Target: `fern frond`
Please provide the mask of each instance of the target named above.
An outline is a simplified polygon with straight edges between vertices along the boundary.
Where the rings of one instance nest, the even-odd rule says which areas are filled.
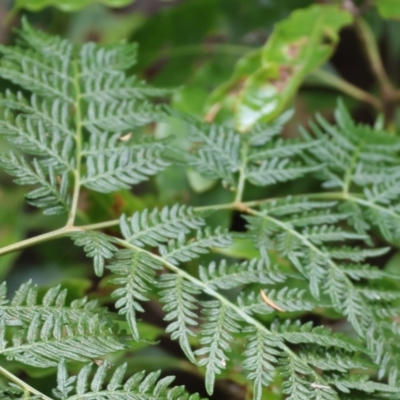
[[[315,170],[315,167],[311,167],[303,166],[299,163],[292,163],[287,159],[280,159],[275,157],[267,161],[261,161],[259,166],[253,166],[249,167],[246,173],[246,176],[249,181],[255,185],[260,186],[266,186],[280,182],[284,182],[295,179]]]
[[[285,312],[311,311],[318,307],[329,307],[329,304],[318,302],[308,296],[304,289],[292,288],[290,289],[285,287],[279,290],[272,289],[267,292],[267,298],[274,304]],[[238,298],[238,306],[248,314],[267,314],[275,312],[277,310],[266,304],[259,294],[251,291],[250,293],[242,292]]]
[[[286,202],[272,202],[272,207],[268,202],[262,205],[264,217],[260,219],[255,214],[245,217],[249,224],[249,233],[265,259],[269,251],[275,250],[281,255],[286,256],[308,281],[312,295],[317,299],[321,299],[321,294],[329,296],[334,308],[347,317],[360,337],[364,339],[373,356],[374,361],[382,366],[380,374],[393,368],[398,371],[399,365],[396,354],[398,350],[389,338],[392,334],[384,328],[386,320],[391,312],[391,303],[397,296],[393,293],[384,294],[385,290],[381,291],[374,290],[363,293],[363,289],[355,283],[361,279],[369,279],[371,269],[371,279],[378,280],[385,277],[385,273],[379,273],[374,269],[359,263],[370,257],[374,257],[384,254],[387,249],[346,246],[338,247],[337,243],[345,239],[371,243],[366,235],[368,224],[360,225],[358,221],[349,221],[353,225],[358,225],[358,233],[344,228],[344,219],[348,219],[345,213],[334,214],[324,211],[302,211],[304,200],[299,199],[299,205],[295,207],[296,199],[290,199]],[[262,309],[255,301],[247,303],[249,310],[262,313]],[[382,293],[381,309],[370,303],[376,302]],[[274,298],[270,299],[284,310],[284,304]],[[361,221],[365,221],[365,217],[361,216]],[[346,211],[351,208],[340,208]],[[291,215],[291,207],[295,211]],[[334,225],[340,222],[340,227]]]
[[[316,143],[312,142],[307,142],[293,139],[289,140],[278,139],[278,140],[272,142],[267,142],[267,145],[261,148],[257,148],[250,153],[247,157],[248,161],[256,163],[260,163],[266,159],[273,159],[277,158],[290,157],[298,154],[302,152],[303,150],[308,149],[316,145]],[[252,143],[251,140],[250,138],[250,143]]]
[[[38,189],[28,195],[33,205],[43,208],[47,214],[69,212],[69,192],[74,192],[72,197],[76,199],[82,186],[101,192],[108,192],[131,187],[170,165],[160,157],[165,145],[153,141],[152,145],[142,137],[132,146],[133,141],[117,140],[127,133],[131,135],[134,128],[159,119],[165,114],[160,107],[153,106],[149,100],[153,97],[166,93],[137,83],[134,77],[127,78],[125,70],[136,61],[136,46],[124,45],[105,47],[92,44],[74,45],[65,40],[34,31],[25,20],[19,33],[21,46],[0,46],[0,52],[3,56],[0,63],[0,77],[15,83],[29,93],[26,97],[20,91],[15,94],[8,91],[0,99],[0,104],[6,107],[0,126],[3,135],[15,146],[30,157],[22,159],[15,156],[2,156],[2,166],[9,173],[20,178],[15,183],[37,185]],[[126,81],[132,85],[124,90]],[[75,202],[71,216],[75,215]]]
[[[10,383],[8,387],[4,388],[0,388],[0,398],[3,400],[25,400],[26,396],[25,392],[21,388],[14,384]],[[36,400],[40,400],[41,397],[38,395],[30,395],[29,399]]]
[[[290,355],[286,357],[282,357],[279,361],[279,367],[281,376],[283,379],[283,385],[282,393],[288,395],[287,400],[306,400],[312,398],[318,398],[318,391],[323,390],[330,397],[323,397],[324,400],[335,400],[337,397],[335,391],[328,386],[321,387],[322,385],[315,384],[310,375],[310,371],[306,370],[295,358]]]
[[[209,178],[222,179],[224,184],[235,185],[234,173],[238,171],[240,167],[240,155],[241,139],[240,134],[226,127],[202,123],[193,118],[179,114],[177,115],[184,123],[188,130],[187,138],[192,144],[195,151],[185,155],[185,159],[187,164]]]
[[[97,318],[104,322],[110,322],[109,316],[105,309],[99,308],[95,300],[88,301],[87,297],[77,300],[73,300],[70,305],[66,306],[67,289],[62,289],[59,285],[48,290],[44,295],[40,303],[38,303],[38,287],[30,281],[19,287],[10,301],[7,298],[7,290],[5,282],[0,285],[0,318],[4,319],[5,325],[12,326],[21,326],[30,322],[36,315],[40,315],[42,320],[46,320],[48,316],[58,317],[62,317],[65,323],[78,323],[82,318],[87,319]]]
[[[149,179],[149,177],[166,168],[169,164],[160,158],[160,152],[151,149],[134,153],[127,147],[123,152],[114,154],[109,157],[103,154],[96,157],[90,156],[87,159],[87,173],[81,180],[82,185],[99,192],[106,193],[122,189],[128,189],[133,185]]]
[[[352,370],[360,370],[374,367],[373,363],[369,363],[364,360],[356,358],[354,354],[350,354],[328,351],[326,350],[317,354],[311,354],[307,352],[300,353],[300,357],[308,364],[313,365],[323,371],[337,371],[342,373],[346,373]]]
[[[146,375],[145,371],[139,372],[132,376],[124,383],[123,382],[127,367],[126,363],[115,369],[110,378],[106,380],[110,366],[107,361],[97,368],[92,379],[91,372],[93,368],[93,364],[89,364],[82,368],[77,376],[69,377],[65,362],[61,361],[58,366],[57,381],[57,388],[52,391],[58,400],[71,400],[81,398],[93,399],[124,400],[138,399],[155,400],[167,399],[172,400],[201,400],[198,394],[188,395],[182,386],[169,387],[173,381],[175,377],[165,377],[160,380],[160,371],[150,373]]]
[[[343,393],[349,393],[354,390],[357,391],[361,391],[365,393],[381,395],[387,396],[388,394],[394,399],[398,399],[399,397],[398,389],[382,383],[377,382],[369,381],[367,375],[354,375],[348,380],[342,380],[337,378],[332,380],[332,384],[333,384]]]
[[[288,320],[281,324],[276,319],[275,322],[271,327],[272,332],[275,333],[275,336],[289,342],[294,344],[307,343],[325,347],[333,347],[351,352],[364,352],[366,351],[361,344],[341,333],[334,333],[330,330],[321,326],[313,327],[313,323],[300,324],[299,320],[293,323]]]
[[[123,132],[130,131],[136,127],[145,125],[151,122],[158,121],[164,117],[164,113],[160,107],[156,108],[150,103],[136,100],[123,100],[119,101],[111,101],[99,103],[92,102],[88,103],[87,116],[81,124],[91,132],[94,128],[101,130]]]
[[[24,97],[23,93],[19,91],[15,94],[7,89],[4,95],[0,95],[0,105],[5,106],[7,109],[21,111],[23,116],[27,121],[40,121],[49,131],[54,132],[65,138],[72,137],[75,135],[69,123],[69,105],[61,100],[57,99],[47,100],[49,99],[43,99],[35,94],[32,94],[29,99]]]
[[[81,76],[86,79],[84,80],[92,78],[94,80],[98,79],[98,76],[103,76],[104,74],[119,75],[119,72],[129,69],[137,63],[137,44],[125,44],[121,43],[113,46],[100,46],[94,43],[87,43],[80,49],[81,67]]]
[[[205,225],[204,219],[194,214],[192,207],[180,206],[177,204],[170,208],[166,206],[161,209],[153,209],[150,213],[147,209],[141,212],[135,212],[129,220],[125,215],[121,215],[120,222],[121,232],[126,240],[134,245],[141,247],[145,245],[154,246],[164,243],[171,239],[177,239],[182,233],[187,234],[192,230],[196,230]]]
[[[51,36],[41,31],[35,29],[27,22],[26,18],[23,18],[22,23],[22,29],[18,32],[21,43],[24,47],[30,47],[36,51],[41,55],[45,57],[54,57],[58,62],[69,58],[73,50],[73,45],[69,41],[56,36]]]
[[[123,135],[120,132],[112,133],[105,131],[104,132],[93,128],[91,130],[88,142],[86,142],[82,151],[82,155],[86,157],[110,157],[114,155],[120,155],[128,148],[131,152],[136,153],[140,152],[144,150],[149,150],[161,152],[165,146],[165,141],[157,140],[152,136],[139,133]]]
[[[393,280],[399,280],[400,278],[398,275],[389,273],[381,270],[379,268],[372,266],[368,264],[340,264],[340,269],[352,279],[356,281],[364,279],[373,280],[378,280],[386,278]]]
[[[223,248],[229,246],[232,241],[231,237],[228,232],[224,231],[221,229],[217,228],[214,232],[207,228],[206,229],[197,231],[195,237],[186,238],[184,233],[180,233],[176,241],[171,240],[166,247],[165,245],[159,245],[159,250],[162,257],[167,261],[173,264],[179,264],[179,262],[186,262],[198,257],[202,254],[209,253],[211,248]]]
[[[7,155],[0,155],[0,166],[9,174],[17,178],[13,181],[22,185],[39,185],[39,188],[33,190],[26,195],[29,203],[35,206],[45,209],[44,213],[48,215],[58,214],[62,214],[66,213],[69,207],[70,200],[68,192],[68,175],[65,171],[61,176],[57,174],[53,167],[42,167],[37,159],[33,160],[32,167],[23,156],[19,157],[12,152]]]
[[[97,276],[102,276],[104,271],[105,260],[112,258],[117,251],[117,247],[112,243],[114,242],[113,238],[100,232],[92,231],[86,231],[84,232],[77,232],[72,234],[71,238],[77,246],[83,247],[85,252],[87,256],[93,258],[94,265],[94,269]]]
[[[244,369],[248,372],[247,377],[250,381],[254,382],[253,387],[254,392],[253,399],[256,400],[262,400],[262,395],[263,387],[267,387],[273,380],[275,375],[278,362],[278,357],[280,357],[281,353],[276,339],[259,329],[253,328],[249,328],[246,330],[247,338],[247,344],[246,349],[243,354],[245,357],[245,361],[243,365]]]
[[[238,264],[228,265],[226,260],[223,260],[218,264],[214,261],[210,263],[207,267],[201,265],[199,269],[199,274],[202,281],[212,288],[215,288],[227,290],[253,283],[257,283],[265,285],[271,285],[283,282],[286,280],[286,275],[276,267],[269,267],[260,259],[253,259]]]
[[[276,136],[281,133],[284,126],[294,115],[294,110],[287,110],[275,119],[267,123],[257,124],[253,128],[249,133],[250,138],[248,143],[252,146],[262,146],[264,145]]]
[[[231,334],[239,331],[239,325],[236,321],[238,317],[224,304],[220,304],[216,301],[202,302],[205,323],[202,326],[200,344],[203,346],[194,353],[200,358],[197,365],[206,367],[205,383],[208,394],[212,395],[214,389],[215,375],[221,373],[221,369],[225,369],[228,358],[226,353],[230,351],[233,338]]]
[[[144,252],[127,250],[120,250],[111,264],[106,267],[117,276],[110,282],[120,287],[112,293],[112,297],[116,300],[115,307],[119,310],[119,314],[125,315],[132,334],[135,340],[139,340],[139,336],[136,317],[137,312],[145,312],[139,301],[148,301],[146,294],[151,290],[149,286],[155,283],[154,277],[155,271],[162,267]]]
[[[72,154],[73,142],[71,137],[61,135],[56,129],[50,133],[42,121],[34,118],[25,118],[20,115],[15,118],[11,112],[6,110],[0,122],[0,129],[2,134],[13,144],[21,150],[33,156],[42,156],[41,164],[45,166],[49,166],[66,171],[70,171],[74,169]]]
[[[4,316],[0,320],[0,356],[4,356],[9,360],[15,360],[27,365],[43,368],[57,365],[61,359],[76,361],[88,361],[125,348],[125,343],[120,340],[115,328],[107,322],[101,322],[98,317],[90,318],[80,318],[76,324],[64,319],[62,315],[56,317],[50,313],[43,321],[41,315],[37,312],[26,327],[6,328]],[[6,340],[9,329],[14,329],[11,344]]]
[[[72,45],[68,45],[68,51],[64,53],[63,57],[58,60],[53,57],[45,59],[39,54],[37,54],[37,50],[22,49],[18,47],[0,46],[0,52],[3,56],[0,66],[0,76],[4,79],[9,80],[18,85],[40,96],[50,97],[60,99],[69,104],[73,104],[74,100],[71,94],[72,90],[73,80],[69,73],[72,51]],[[50,39],[55,45],[56,39]]]
[[[209,178],[222,180],[223,185],[235,188],[238,182],[237,175],[239,173],[253,184],[262,186],[294,179],[315,170],[315,166],[304,164],[298,156],[306,149],[313,147],[315,143],[278,139],[272,139],[282,127],[282,123],[288,118],[284,115],[281,120],[266,126],[257,126],[254,131],[245,134],[236,132],[227,126],[203,123],[191,118],[177,114],[178,118],[183,121],[188,130],[187,138],[192,144],[192,152],[184,155],[185,163],[205,176]]]
[[[303,129],[302,134],[310,143],[315,142],[315,135],[319,140],[316,146],[307,151],[312,154],[307,159],[309,165],[324,164],[316,175],[323,180],[325,187],[342,189],[344,194],[349,197],[349,205],[342,205],[348,209],[356,210],[354,225],[360,233],[367,228],[369,224],[378,226],[385,239],[392,242],[400,238],[400,232],[398,228],[400,221],[400,214],[396,209],[399,205],[399,178],[397,165],[399,160],[398,153],[400,146],[396,138],[367,126],[353,122],[343,103],[339,102],[337,110],[335,114],[337,125],[333,126],[319,116],[316,123],[311,124],[313,136]],[[356,189],[361,186],[362,194],[351,194],[352,188]]]
[[[172,340],[178,340],[181,347],[188,359],[194,363],[196,362],[189,340],[189,336],[196,336],[190,328],[198,325],[196,311],[198,309],[196,296],[200,294],[199,288],[187,281],[180,275],[163,274],[158,284],[161,289],[160,294],[161,295],[160,302],[164,304],[163,309],[166,313],[164,320],[171,321],[167,327],[166,332],[171,334]]]

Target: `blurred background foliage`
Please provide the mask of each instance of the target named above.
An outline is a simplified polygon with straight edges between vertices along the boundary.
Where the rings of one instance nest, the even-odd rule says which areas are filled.
[[[271,114],[271,119],[288,107],[296,111],[283,133],[286,137],[298,137],[298,125],[305,126],[317,111],[331,121],[338,96],[342,97],[356,120],[369,124],[385,122],[387,128],[395,134],[400,122],[398,107],[400,75],[400,0],[357,1],[261,0],[0,0],[0,42],[5,45],[14,41],[13,29],[18,28],[23,14],[36,27],[69,39],[76,43],[91,41],[108,44],[123,40],[137,42],[139,46],[138,61],[132,72],[156,86],[174,88],[169,101],[174,108],[201,119],[222,120],[245,129],[244,121],[229,121],[229,112],[252,102],[262,100],[266,83],[291,85],[278,108]],[[108,195],[84,194],[81,200],[82,222],[115,219],[122,213],[178,202],[196,205],[223,203],[232,200],[232,193],[191,171],[186,171],[179,167],[171,167],[152,181],[134,188],[132,192],[122,191]],[[7,279],[11,293],[21,283],[31,279],[44,288],[62,281],[72,297],[101,294],[105,300],[111,288],[95,278],[91,264],[68,239],[61,239],[0,258],[0,281]],[[144,342],[132,344],[132,351],[126,355],[116,354],[110,361],[116,363],[127,357],[129,362],[129,373],[141,370],[163,369],[164,373],[177,375],[177,383],[204,394],[202,373],[187,361],[176,343],[161,335],[162,311],[158,303],[149,301],[146,305],[141,336],[160,343],[156,346]],[[0,247],[60,226],[63,221],[53,217],[46,217],[23,202],[24,189],[14,185],[8,176],[0,175]],[[301,53],[294,65],[297,73],[287,78],[273,52],[286,44],[281,40],[287,33],[316,39],[322,53],[315,52],[316,44],[306,53]],[[245,198],[252,198],[318,191],[318,183],[308,178],[271,189],[247,187]],[[215,399],[245,399],[246,389],[239,371],[229,371],[216,385]],[[169,122],[149,127],[161,138],[173,133],[177,146],[181,146],[182,125],[172,118]],[[293,16],[292,12],[317,4],[329,7],[319,30],[312,14]],[[34,383],[37,388],[46,392],[49,380],[55,380],[53,370],[36,370],[25,368],[28,379],[47,377]],[[219,212],[210,223],[240,230],[242,222],[229,212]],[[254,250],[248,243],[238,241],[224,253],[250,259]],[[400,254],[395,251],[381,261],[383,268],[396,269]],[[364,23],[353,23],[353,15],[361,12]],[[280,399],[272,384],[269,399]],[[0,81],[1,93],[9,86],[4,81]],[[0,141],[2,150],[7,150],[7,143]],[[291,24],[281,23],[293,19]]]

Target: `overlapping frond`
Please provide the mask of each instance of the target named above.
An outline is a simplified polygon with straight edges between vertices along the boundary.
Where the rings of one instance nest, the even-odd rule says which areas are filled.
[[[66,301],[67,292],[59,286],[49,289],[44,295],[40,303],[38,301],[38,287],[29,282],[20,286],[12,298],[8,301],[5,282],[0,285],[0,357],[5,357],[9,360],[16,360],[24,364],[42,368],[57,365],[61,359],[73,361],[88,361],[125,348],[125,343],[106,310],[98,307],[96,301],[89,301],[85,298],[73,301],[67,306]]]
[[[281,131],[283,123],[291,116],[287,114],[274,124],[256,126],[253,131],[245,134],[238,132],[231,128],[222,125],[202,123],[192,118],[178,115],[187,128],[187,138],[192,145],[191,151],[183,156],[186,163],[201,174],[209,178],[222,180],[223,184],[232,188],[237,188],[239,173],[253,184],[261,186],[292,180],[314,170],[315,166],[304,164],[298,156],[306,149],[313,147],[314,143],[297,140],[285,140],[274,137]]]
[[[71,235],[71,237],[74,241],[75,245],[83,247],[85,252],[87,256],[93,258],[94,265],[94,269],[97,276],[102,276],[104,271],[105,260],[111,259],[117,251],[117,247],[113,243],[115,240],[110,236],[104,234],[100,232],[92,231],[86,232],[78,232]]]
[[[198,317],[195,312],[198,308],[198,301],[195,296],[201,293],[200,288],[187,281],[181,276],[174,274],[163,274],[157,286],[161,288],[160,295],[161,295],[160,302],[164,305],[163,309],[166,313],[164,320],[170,322],[166,330],[167,333],[171,333],[172,340],[178,340],[181,347],[190,361],[196,363],[194,355],[189,342],[191,336],[196,336],[192,329],[198,325]]]
[[[223,183],[231,186],[235,184],[234,174],[240,169],[240,156],[241,138],[239,134],[232,129],[225,127],[200,122],[193,118],[179,114],[177,115],[184,123],[184,125],[187,129],[187,138],[192,145],[193,151],[185,154],[185,160],[188,165],[197,170],[206,177],[223,180]]]
[[[18,386],[14,384],[10,383],[8,387],[2,388],[0,388],[0,395],[2,400],[23,400],[26,395],[23,389]],[[31,394],[30,399],[35,400],[40,400],[41,396],[37,395],[32,395]]]
[[[24,158],[18,156],[2,156],[2,167],[10,174],[17,177],[16,183],[34,185],[39,188],[28,195],[33,205],[45,209],[46,214],[61,214],[69,211],[70,205],[67,199],[73,190],[75,195],[82,185],[102,193],[130,187],[148,178],[169,165],[161,156],[164,145],[153,140],[151,147],[147,139],[119,140],[127,134],[134,136],[132,132],[135,128],[160,119],[163,114],[162,109],[153,105],[150,100],[154,96],[166,95],[166,91],[150,88],[133,77],[128,77],[125,71],[136,61],[136,46],[127,44],[115,46],[101,46],[90,43],[77,46],[65,40],[36,31],[24,20],[20,36],[19,46],[0,46],[0,52],[3,56],[0,65],[0,77],[14,83],[27,93],[7,91],[0,99],[0,105],[5,107],[0,123],[0,134],[28,156]]]
[[[160,157],[160,152],[150,149],[134,153],[129,148],[125,148],[120,154],[116,153],[108,157],[103,154],[97,157],[89,156],[87,159],[87,172],[82,179],[82,185],[99,192],[106,193],[118,190],[123,188],[127,189],[136,184],[146,180],[151,176],[166,168],[169,164]]]
[[[254,328],[249,328],[246,330],[247,340],[247,345],[243,355],[245,359],[243,366],[247,374],[248,379],[253,382],[254,397],[253,398],[257,400],[262,399],[263,388],[267,387],[273,380],[276,373],[278,358],[281,353],[278,340],[270,335],[265,334],[265,332],[260,329]]]
[[[126,363],[118,367],[110,374],[109,370],[111,366],[107,361],[95,369],[95,373],[92,377],[93,364],[89,364],[82,368],[77,376],[69,376],[67,371],[65,362],[61,361],[58,365],[57,382],[57,388],[52,391],[58,400],[63,400],[83,398],[88,399],[127,400],[135,399],[158,400],[166,399],[173,400],[201,400],[198,394],[189,395],[182,386],[169,387],[175,378],[170,376],[160,378],[160,371],[154,372],[147,374],[143,371],[135,374],[124,382],[124,378],[127,368]],[[112,375],[108,379],[107,380],[107,375]]]
[[[210,395],[213,393],[216,374],[220,373],[222,369],[225,369],[229,359],[227,353],[230,352],[233,339],[232,333],[239,331],[239,326],[237,322],[237,315],[229,308],[224,304],[220,304],[216,301],[202,302],[205,323],[202,326],[200,342],[202,346],[200,349],[196,350],[195,354],[200,357],[198,365],[205,366],[206,370],[205,379],[205,383],[207,391]]]
[[[13,333],[12,343],[7,343],[6,338],[7,329],[3,320],[0,323],[1,339],[0,341],[1,345],[0,354],[4,356],[9,360],[16,360],[28,365],[39,367],[47,367],[56,365],[60,358],[76,361],[87,361],[125,348],[125,344],[119,340],[115,330],[111,330],[108,324],[100,323],[99,318],[86,319],[82,318],[77,324],[69,324],[61,317],[54,318],[51,314],[42,322],[40,314],[37,314],[26,328],[21,328],[17,331]]]
[[[273,313],[279,310],[286,312],[302,312],[311,311],[319,307],[325,307],[329,308],[330,303],[328,302],[317,301],[310,296],[305,289],[283,287],[282,289],[277,290],[273,289],[267,291],[263,289],[263,292],[271,304],[267,304],[260,294],[254,291],[243,291],[238,297],[237,302],[240,308],[248,314],[259,314],[263,315]]]
[[[364,263],[367,258],[381,256],[388,249],[370,248],[365,244],[366,234],[352,231],[344,222],[347,218],[346,214],[334,208],[332,204],[324,211],[322,202],[315,206],[319,211],[300,211],[308,208],[307,199],[301,198],[276,201],[262,205],[262,211],[251,216],[245,217],[249,224],[249,231],[264,257],[268,257],[268,253],[273,250],[288,258],[309,283],[310,291],[316,299],[330,298],[329,303],[339,312],[347,317],[359,335],[365,339],[377,362],[387,367],[390,359],[398,369],[395,355],[397,351],[395,344],[390,342],[389,335],[384,333],[385,318],[381,318],[382,313],[378,315],[371,303],[378,300],[383,308],[399,297],[397,293],[381,294],[364,291],[360,283],[360,279],[368,279],[370,270],[373,281],[385,278],[385,273],[380,273]],[[351,246],[338,246],[343,241],[364,244]],[[284,308],[284,304],[274,299],[278,305]],[[294,213],[289,213],[292,204]]]
[[[87,297],[77,300],[72,301],[69,305],[66,304],[67,290],[63,288],[59,285],[48,290],[44,295],[40,303],[38,300],[38,287],[30,281],[21,285],[10,300],[7,299],[7,290],[5,282],[0,285],[0,316],[4,321],[5,325],[10,326],[22,326],[28,323],[38,314],[44,321],[48,316],[58,317],[62,317],[65,323],[77,323],[83,318],[98,318],[104,322],[110,322],[110,316],[105,309],[98,307],[96,299],[88,301]]]
[[[120,221],[121,232],[126,240],[134,245],[141,247],[145,245],[154,246],[167,242],[171,239],[177,239],[183,233],[188,233],[192,230],[196,230],[205,225],[205,221],[193,212],[193,208],[184,206],[180,206],[177,204],[170,208],[166,206],[160,210],[155,208],[152,211],[146,210],[134,213],[129,219],[124,215],[121,216]]]
[[[139,301],[148,301],[147,295],[150,291],[150,287],[155,283],[154,278],[155,271],[161,268],[159,263],[155,261],[144,252],[127,250],[120,250],[111,264],[106,267],[116,276],[111,282],[119,287],[112,293],[112,297],[116,300],[115,307],[119,310],[119,314],[125,315],[134,339],[139,340],[139,335],[137,327],[137,312],[145,312]]]
[[[336,125],[331,125],[321,117],[317,117],[317,123],[311,123],[312,134],[302,130],[303,135],[309,143],[315,143],[315,138],[319,138],[316,146],[309,149],[310,154],[307,158],[309,165],[324,163],[316,175],[323,180],[323,185],[328,188],[336,188],[343,191],[344,200],[348,200],[350,204],[343,206],[353,210],[354,225],[359,229],[367,229],[370,224],[377,226],[386,240],[392,242],[399,240],[400,210],[399,197],[400,193],[399,154],[400,144],[396,137],[365,125],[355,123],[350,116],[343,103],[339,102],[338,108],[335,114],[336,120]]]
[[[211,248],[224,248],[231,244],[232,240],[230,234],[223,230],[218,228],[214,231],[207,228],[206,229],[197,231],[195,237],[186,237],[184,233],[179,234],[177,240],[170,240],[168,244],[159,246],[159,250],[162,257],[168,262],[175,264],[179,264],[179,262],[185,262],[198,257],[203,254],[209,253]]]
[[[207,267],[201,265],[199,271],[200,279],[210,287],[227,290],[253,283],[256,283],[264,285],[271,285],[285,281],[287,277],[286,274],[277,267],[269,267],[264,263],[262,259],[252,259],[252,260],[230,265],[226,260],[223,260],[218,264],[214,261],[210,263]]]
[[[15,177],[14,183],[25,185],[34,185],[38,187],[25,195],[29,203],[37,207],[44,208],[44,213],[48,215],[59,214],[64,214],[69,210],[70,198],[68,191],[69,182],[67,171],[59,175],[52,166],[45,167],[41,166],[40,162],[35,158],[30,162],[23,156],[18,156],[11,151],[9,154],[0,155],[0,166],[9,174]]]

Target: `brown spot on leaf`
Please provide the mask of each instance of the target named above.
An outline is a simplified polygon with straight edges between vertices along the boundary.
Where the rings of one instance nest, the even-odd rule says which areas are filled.
[[[246,82],[246,78],[241,78],[235,83],[229,91],[230,96],[231,95],[235,95],[241,92]]]
[[[289,60],[293,60],[298,59],[301,48],[308,43],[309,39],[307,37],[303,37],[289,44],[282,49]]]
[[[293,74],[293,67],[288,65],[281,65],[278,70],[278,78],[276,79],[271,81],[271,83],[278,91],[282,91],[284,90],[286,86],[288,81]]]

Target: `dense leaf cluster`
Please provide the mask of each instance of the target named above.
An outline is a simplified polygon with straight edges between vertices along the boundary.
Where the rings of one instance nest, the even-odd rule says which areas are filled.
[[[17,149],[0,157],[0,165],[20,184],[35,187],[27,195],[28,201],[48,214],[68,213],[68,222],[56,235],[68,235],[92,258],[98,277],[110,270],[113,306],[119,315],[98,307],[94,302],[79,298],[68,304],[65,291],[59,287],[50,289],[39,302],[36,287],[28,282],[8,301],[5,284],[0,286],[0,357],[6,368],[10,360],[37,367],[58,366],[58,382],[53,394],[56,399],[199,399],[198,395],[187,395],[181,387],[169,388],[173,378],[159,379],[159,373],[139,373],[124,381],[125,365],[108,374],[109,364],[101,359],[111,353],[129,348],[129,340],[141,340],[137,322],[147,300],[157,299],[165,312],[166,333],[179,342],[188,359],[204,373],[207,392],[212,395],[216,378],[226,370],[240,369],[253,386],[253,399],[260,400],[265,390],[280,376],[286,399],[399,399],[398,378],[400,366],[400,329],[394,319],[399,313],[399,291],[388,289],[387,280],[400,279],[369,264],[389,249],[374,243],[385,241],[390,244],[400,242],[400,207],[399,140],[378,128],[356,125],[340,102],[334,126],[320,117],[300,139],[283,139],[278,135],[291,114],[286,113],[270,124],[260,124],[243,133],[224,125],[204,123],[184,115],[173,114],[185,123],[190,152],[170,150],[168,142],[135,132],[135,128],[160,119],[166,111],[152,105],[148,98],[165,95],[124,74],[135,63],[136,47],[129,45],[103,47],[91,44],[76,47],[66,41],[37,32],[25,23],[20,35],[20,47],[1,47],[0,76],[24,89],[16,93],[7,92],[0,100],[3,110],[0,131]],[[118,221],[80,227],[74,225],[80,190],[113,191],[144,181],[176,160],[236,192],[232,203],[195,208],[180,204],[124,215]],[[245,183],[263,187],[301,178],[307,174],[323,181],[324,192],[244,202],[243,193]],[[294,316],[324,312],[346,319],[353,328],[351,333],[338,333],[317,324],[295,320]],[[257,256],[249,260],[216,257],[209,264],[203,256],[242,240],[254,246]],[[236,210],[245,222],[246,230],[240,233],[208,226],[210,217],[221,209]],[[91,364],[82,367],[77,376],[69,376],[68,361],[101,363],[93,374]],[[17,385],[0,389],[4,399],[24,398]],[[112,235],[95,229],[116,225],[120,231]],[[114,322],[125,319],[129,333],[119,329]],[[161,156],[167,150],[175,156],[169,162]],[[187,269],[188,261],[198,269]]]

